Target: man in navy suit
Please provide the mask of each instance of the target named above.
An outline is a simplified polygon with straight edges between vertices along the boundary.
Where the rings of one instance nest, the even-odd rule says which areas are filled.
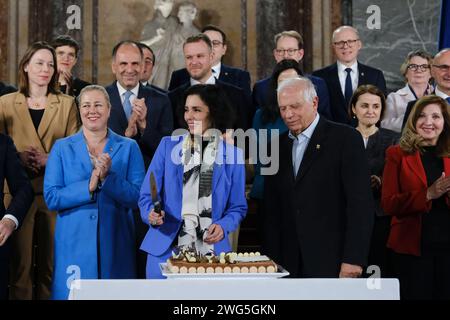
[[[121,41],[114,47],[112,55],[112,71],[115,75],[117,81],[106,87],[111,103],[111,109],[108,127],[118,134],[135,139],[138,143],[143,155],[145,166],[148,167],[162,137],[170,135],[173,128],[172,115],[170,101],[166,95],[150,87],[144,86],[139,82],[142,72],[144,57],[142,50],[135,41]],[[146,255],[138,249],[149,227],[141,221],[139,212],[134,212],[136,228],[137,272],[138,278],[145,278]]]
[[[0,96],[10,93],[16,92],[18,90],[12,86],[6,84],[0,81]]]
[[[223,57],[226,53],[227,49],[226,39],[226,35],[219,27],[212,25],[208,25],[203,28],[202,31],[211,40],[213,53],[212,69],[215,77],[221,81],[231,84],[242,89],[249,98],[251,94],[250,73],[241,69],[231,67],[221,63]],[[188,72],[185,68],[173,72],[169,86],[169,91],[174,89],[190,80],[190,76]]]
[[[304,55],[303,38],[297,31],[291,30],[278,33],[274,38],[275,48],[272,52],[277,63],[285,59],[292,59],[300,63]],[[318,112],[325,117],[330,118],[329,94],[327,87],[324,81],[320,78],[309,75],[304,75],[312,81],[318,94],[319,102]],[[270,77],[263,79],[256,82],[253,89],[253,105],[254,111],[266,103],[270,81]]]
[[[0,191],[1,195],[0,216],[0,300],[7,300],[9,259],[12,253],[11,250],[9,238],[14,231],[20,226],[33,200],[33,191],[28,178],[20,163],[20,161],[17,155],[17,151],[11,139],[7,135],[0,134]],[[3,191],[5,178],[13,198],[6,209],[3,201],[4,197]]]
[[[144,60],[140,81],[143,86],[147,86],[152,88],[162,93],[166,94],[169,93],[165,90],[156,86],[151,84],[150,81],[149,81],[152,75],[154,66],[155,66],[156,60],[153,50],[147,45],[143,43],[139,42],[138,46],[142,49],[143,53]]]
[[[143,54],[138,44],[132,41],[122,41],[113,48],[113,53],[112,70],[116,77],[116,82],[106,87],[111,100],[112,107],[108,125],[113,131],[121,135],[135,139],[138,143],[141,149],[146,167],[148,166],[159,143],[162,137],[170,135],[173,129],[172,116],[170,102],[167,96],[149,87],[145,87],[139,82],[142,71],[143,63]],[[131,105],[131,112],[127,112],[125,107]]]
[[[382,71],[363,64],[357,61],[358,54],[362,46],[358,32],[355,28],[348,26],[341,26],[333,32],[332,39],[334,51],[338,62],[312,73],[317,76],[325,80],[330,94],[330,100],[332,119],[333,121],[348,124],[354,124],[350,118],[348,112],[348,104],[353,93],[360,85],[371,84],[376,86],[386,94],[387,92],[385,79]]]
[[[234,129],[240,128],[246,130],[248,126],[248,102],[242,89],[217,79],[212,73],[213,53],[211,40],[204,34],[200,34],[190,37],[186,40],[183,46],[183,50],[185,58],[186,69],[189,75],[189,77],[184,84],[169,92],[169,97],[172,104],[174,119],[174,126],[177,128],[181,127],[181,123],[176,118],[176,110],[179,104],[184,102],[183,97],[184,91],[192,85],[197,84],[216,84],[222,87],[226,95],[234,109],[237,118],[234,125]]]

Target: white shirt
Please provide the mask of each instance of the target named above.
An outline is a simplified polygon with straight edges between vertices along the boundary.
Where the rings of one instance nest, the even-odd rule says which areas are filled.
[[[289,138],[293,139],[292,156],[292,160],[294,172],[294,176],[296,177],[301,163],[305,152],[314,131],[319,121],[320,117],[318,113],[317,113],[315,118],[308,128],[301,132],[297,137],[290,132],[288,133]]]
[[[345,84],[347,76],[347,72],[344,70],[347,68],[351,68],[350,76],[352,81],[352,92],[353,92],[357,89],[358,85],[359,76],[358,71],[358,64],[356,60],[351,66],[347,66],[338,61],[337,60],[338,75],[342,93],[345,98]]]
[[[116,83],[119,93],[121,100],[123,106],[125,98],[124,94],[128,91],[132,91],[132,95],[130,97],[130,103],[132,104],[134,100],[135,99],[137,98],[139,89],[139,84],[138,82],[137,86],[130,90],[128,90],[122,87],[119,82],[116,82]]]
[[[209,77],[206,82],[202,83],[192,78],[190,78],[190,82],[191,86],[198,84],[214,84],[216,83],[216,79],[214,75],[211,73],[210,79]]]
[[[436,86],[435,91],[435,95],[436,95],[444,99],[444,100],[448,98],[450,96],[446,94],[440,90],[439,90],[438,86]]]
[[[221,62],[219,62],[219,63],[212,67],[214,77],[216,77],[218,79],[220,75],[221,69]]]
[[[19,223],[17,219],[13,215],[9,214],[5,214],[1,220],[5,219],[9,219],[13,221],[15,224],[15,229],[17,229],[19,225]]]
[[[409,85],[404,85],[406,86],[396,91],[389,94],[386,100],[386,109],[383,118],[381,122],[381,127],[387,129],[397,132],[401,132],[403,120],[407,106],[410,101],[417,100],[414,94],[410,89]]]

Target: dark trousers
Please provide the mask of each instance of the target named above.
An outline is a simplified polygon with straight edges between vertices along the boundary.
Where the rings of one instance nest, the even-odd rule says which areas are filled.
[[[409,255],[393,253],[393,265],[395,274],[400,282],[400,294],[402,300],[413,300],[420,299],[424,300],[439,299],[450,299],[450,252],[444,253],[440,253],[430,254],[420,257]]]
[[[1,260],[3,258],[0,258],[0,296],[0,300],[7,300],[8,298],[8,292],[9,272],[9,260]]]
[[[368,266],[377,266],[380,271],[380,276],[383,278],[389,278],[393,277],[392,270],[392,259],[390,249],[386,246],[390,230],[391,216],[377,216],[375,218],[373,230],[370,247],[368,262]],[[371,276],[373,272],[367,272],[367,276]]]

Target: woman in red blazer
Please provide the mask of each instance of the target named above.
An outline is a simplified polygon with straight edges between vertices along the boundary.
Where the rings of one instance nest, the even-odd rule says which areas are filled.
[[[387,151],[383,176],[382,205],[384,211],[393,216],[390,233],[387,246],[394,251],[393,263],[395,271],[400,281],[401,297],[407,299],[450,299],[450,152],[450,106],[441,98],[433,95],[420,98],[414,106],[398,145],[390,147]]]

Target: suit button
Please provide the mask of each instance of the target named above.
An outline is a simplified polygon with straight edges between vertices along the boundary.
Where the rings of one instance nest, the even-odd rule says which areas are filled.
[[[98,217],[95,215],[91,215],[90,218],[92,220],[94,220]]]

